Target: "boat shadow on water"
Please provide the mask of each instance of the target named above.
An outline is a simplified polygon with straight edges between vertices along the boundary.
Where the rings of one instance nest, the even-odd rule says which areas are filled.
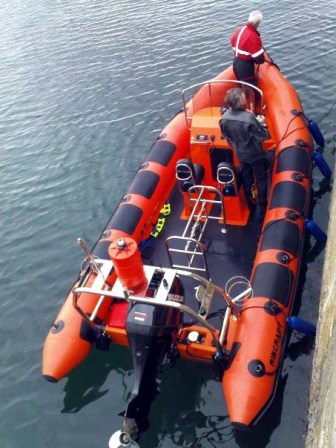
[[[124,381],[124,376],[130,374],[132,367],[132,362],[126,350],[121,347],[117,346],[112,348],[114,356],[111,356],[111,351],[92,350],[88,358],[75,370],[68,375],[64,390],[65,394],[64,399],[64,407],[61,412],[64,413],[76,413],[89,404],[105,396],[109,391],[109,386],[105,389],[101,389],[107,380],[109,374],[113,371],[117,371],[123,379],[122,387],[127,395],[127,386]]]
[[[150,430],[140,436],[140,446],[153,447],[163,446],[163,440],[170,440],[176,446],[192,448],[208,448],[222,446],[247,448],[263,448],[267,446],[274,431],[280,424],[283,405],[283,396],[287,379],[287,375],[279,377],[278,388],[274,400],[267,413],[256,426],[248,430],[240,431],[231,426],[228,414],[224,406],[222,413],[218,412],[211,414],[202,411],[202,399],[200,395],[200,391],[210,378],[211,372],[201,379],[202,375],[188,376],[188,384],[178,376],[173,382],[173,375],[169,376],[174,384],[162,384],[162,392],[159,401],[153,404],[151,418]],[[179,393],[179,389],[187,388],[187,393]],[[160,406],[160,412],[155,412],[155,408]],[[175,393],[170,389],[175,386]],[[216,401],[216,397],[212,398]]]
[[[202,403],[201,390],[206,388],[208,381],[214,380],[214,372],[206,366],[194,365],[195,375],[190,375],[190,366],[181,360],[171,373],[169,367],[164,368],[158,377],[158,382],[146,389],[147,397],[141,401],[141,405],[138,410],[139,440],[141,446],[159,447],[164,439],[170,439],[176,446],[198,448],[214,447],[224,443],[231,446],[263,448],[267,446],[274,431],[280,424],[283,404],[283,396],[287,379],[287,375],[279,377],[279,381],[275,397],[268,411],[256,426],[246,431],[240,431],[232,428],[225,407],[224,412],[211,415],[201,411]],[[115,388],[122,386],[124,408],[127,404],[130,392],[127,378],[133,375],[132,363],[127,351],[120,347],[112,347],[114,357],[109,351],[92,350],[86,361],[68,376],[64,389],[65,393],[63,413],[77,413],[92,402],[99,400],[109,392],[109,388],[102,389],[112,371],[117,371],[122,379]],[[313,341],[311,337],[305,336],[289,345],[287,353],[290,359],[295,359],[302,353],[306,353],[312,349]],[[123,412],[119,414],[121,424]],[[116,416],[115,423],[117,428],[118,417]],[[151,417],[150,425],[148,419],[149,413]],[[122,412],[123,403],[119,403]]]

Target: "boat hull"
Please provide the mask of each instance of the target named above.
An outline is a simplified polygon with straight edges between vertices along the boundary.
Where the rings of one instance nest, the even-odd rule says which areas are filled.
[[[293,114],[293,110],[303,112],[297,92],[273,64],[263,64],[260,68],[258,86],[261,90],[267,108],[263,110],[272,138],[264,143],[272,161],[268,206],[260,225],[248,209],[242,188],[238,184],[236,193],[225,196],[223,190],[222,206],[228,210],[227,224],[232,225],[225,238],[217,230],[212,235],[214,239],[209,253],[219,282],[236,272],[247,276],[253,292],[244,301],[238,319],[228,316],[230,330],[222,342],[224,350],[229,354],[226,361],[222,385],[230,419],[237,428],[249,427],[258,421],[272,401],[281,369],[288,331],[287,318],[292,312],[300,269],[304,236],[304,221],[309,211],[313,140],[302,114]],[[225,154],[229,154],[232,172],[239,171],[239,163],[236,154],[221,135],[219,127],[220,111],[226,91],[235,85],[231,66],[214,79],[210,89],[208,85],[201,87],[191,100],[185,103],[185,111],[178,113],[162,131],[115,210],[92,251],[92,255],[99,260],[108,260],[111,244],[121,238],[131,238],[141,247],[143,258],[149,258],[152,265],[169,266],[170,261],[159,243],[161,233],[167,237],[175,234],[174,225],[167,224],[171,204],[179,202],[174,212],[176,228],[183,228],[191,215],[190,198],[189,193],[181,190],[181,182],[176,180],[176,165],[178,161],[191,159],[195,167],[201,166],[204,173],[201,182],[214,188],[218,186],[215,171]],[[43,375],[51,381],[59,380],[70,372],[86,358],[97,335],[89,329],[83,339],[83,327],[89,324],[73,305],[73,287],[46,340],[43,357]],[[175,346],[180,356],[186,359],[210,362],[218,355],[212,341],[221,333],[220,325],[214,333],[191,326],[182,329]],[[128,345],[126,322],[128,310],[126,305],[111,293],[99,310],[99,325],[104,326],[104,334],[117,344]],[[248,233],[246,229],[254,224],[249,244],[248,262],[234,260],[235,250],[227,242],[231,234],[236,236],[238,246],[240,237]],[[80,307],[88,317],[94,312],[100,299],[98,294],[87,294],[82,292],[79,296]],[[104,288],[110,291],[115,281],[115,272],[112,266],[108,276],[112,284],[105,283]],[[84,281],[81,274],[76,284],[85,287],[90,287],[94,279]],[[155,255],[148,255],[147,247],[154,247]],[[198,335],[195,341],[188,339],[191,332]],[[194,295],[194,288],[189,288],[185,296]],[[210,192],[206,199],[211,202],[215,196]],[[217,224],[225,221],[223,212]],[[203,134],[202,124],[206,123]]]

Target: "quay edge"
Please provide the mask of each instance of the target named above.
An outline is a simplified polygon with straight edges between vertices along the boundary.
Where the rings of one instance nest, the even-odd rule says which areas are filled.
[[[323,272],[321,290],[318,322],[312,373],[312,377],[309,396],[308,427],[305,448],[336,448],[336,271],[335,267],[336,251],[336,190],[333,188],[330,206],[330,217],[328,227],[328,235]],[[336,164],[334,167],[334,177],[336,173]]]

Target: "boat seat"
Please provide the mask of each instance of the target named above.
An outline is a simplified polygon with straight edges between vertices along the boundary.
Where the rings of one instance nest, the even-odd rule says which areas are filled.
[[[223,195],[230,196],[237,196],[241,183],[240,176],[233,164],[226,162],[220,162],[217,167],[217,176],[216,174],[218,184]]]
[[[180,187],[183,192],[187,192],[192,186],[201,184],[204,176],[204,167],[199,164],[194,164],[188,159],[181,159],[177,161],[176,168],[176,178],[178,179]]]

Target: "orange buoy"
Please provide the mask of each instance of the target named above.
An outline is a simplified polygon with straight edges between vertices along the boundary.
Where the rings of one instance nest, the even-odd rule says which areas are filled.
[[[109,253],[119,279],[123,286],[128,290],[136,291],[146,286],[147,282],[144,270],[143,262],[141,256],[137,243],[134,239],[127,237],[123,237],[112,242],[109,247]]]

